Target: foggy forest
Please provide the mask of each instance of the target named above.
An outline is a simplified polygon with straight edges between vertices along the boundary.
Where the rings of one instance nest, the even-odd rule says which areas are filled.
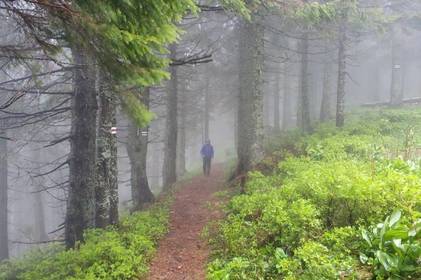
[[[421,279],[421,0],[4,0],[0,1],[0,280],[131,280],[135,279],[156,280],[250,280]]]

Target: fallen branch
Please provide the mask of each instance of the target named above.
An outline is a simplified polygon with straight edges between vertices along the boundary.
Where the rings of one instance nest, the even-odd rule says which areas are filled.
[[[400,105],[418,104],[421,103],[421,97],[416,97],[414,98],[410,98],[402,100],[402,102]],[[378,107],[387,106],[391,106],[393,105],[389,102],[378,102],[376,103],[370,103],[362,104],[363,107]]]
[[[38,241],[29,242],[23,241],[10,241],[14,244],[18,244],[31,245],[44,244],[60,242],[61,243],[65,241],[64,239],[57,239],[59,240],[54,240]]]

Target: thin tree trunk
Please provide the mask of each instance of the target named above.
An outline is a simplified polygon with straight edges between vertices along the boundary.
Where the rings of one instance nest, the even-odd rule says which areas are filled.
[[[262,81],[263,59],[263,36],[264,30],[262,25],[254,19],[253,22],[241,22],[239,49],[240,54],[239,61],[239,77],[240,87],[238,103],[238,147],[237,151],[238,157],[237,175],[243,174],[249,170],[256,163],[263,158],[263,150],[262,146],[263,136],[263,104]]]
[[[234,147],[235,151],[238,151],[239,141],[239,134],[238,136],[239,130],[239,120],[238,122],[239,113],[238,104],[233,105],[235,106],[232,113],[233,113],[233,124],[234,130],[233,134],[234,138]],[[237,104],[239,100],[237,98],[236,102]]]
[[[391,98],[390,102],[392,106],[398,106],[402,104],[403,98],[403,93],[402,89],[403,79],[402,67],[401,63],[402,61],[401,44],[400,40],[401,40],[400,32],[401,28],[399,25],[394,25],[392,32],[392,71],[391,86],[390,90]]]
[[[304,33],[303,38],[301,42],[301,50],[300,48],[301,56],[301,64],[300,75],[301,79],[300,90],[300,94],[298,110],[299,111],[298,116],[298,123],[303,132],[310,132],[311,128],[310,114],[309,101],[309,70],[308,72],[309,64],[308,56],[309,46],[308,33]]]
[[[381,85],[382,81],[381,76],[381,68],[383,67],[378,67],[380,66],[376,64],[374,67],[376,69],[373,69],[375,77],[375,81],[373,86],[374,88],[372,102],[376,103],[381,101]]]
[[[208,67],[205,69],[207,70],[206,73],[205,91],[205,95],[204,114],[204,141],[209,140],[210,134],[209,132],[210,128],[210,90],[209,75],[210,75]]]
[[[186,172],[186,156],[185,158],[186,152],[186,118],[185,93],[184,89],[185,89],[184,85],[185,81],[183,81],[183,90],[184,91],[180,92],[179,105],[178,110],[179,108],[180,115],[178,127],[178,137],[177,160],[177,176],[180,177],[184,176]]]
[[[280,116],[281,118],[280,112],[281,86],[284,76],[283,72],[284,64],[283,62],[277,62],[276,65],[274,77],[275,78],[275,82],[272,103],[273,101],[273,115],[274,121],[273,119],[274,131],[278,133],[281,129],[281,121]],[[278,45],[280,41],[279,39],[280,39],[279,35],[274,35],[276,36],[275,40],[275,44]]]
[[[80,46],[73,46],[72,51],[75,65],[74,76],[74,93],[72,101],[71,149],[69,161],[69,180],[70,182],[65,223],[65,243],[68,248],[74,247],[77,241],[82,241],[84,230],[94,226],[95,218],[95,196],[96,174],[96,140],[97,96],[95,86],[95,70],[87,53]]]
[[[343,127],[345,120],[345,96],[346,74],[346,42],[347,38],[346,29],[346,16],[344,16],[341,23],[339,33],[339,39],[338,62],[338,84],[337,91],[336,126],[338,127]]]
[[[166,103],[167,108],[166,117],[166,124],[165,147],[164,155],[163,174],[163,182],[164,188],[171,188],[177,179],[176,171],[177,151],[177,145],[178,137],[177,133],[178,115],[177,109],[178,103],[178,81],[177,66],[170,66],[171,79],[168,83]],[[171,59],[176,59],[177,45],[174,44],[170,46],[170,55]]]
[[[147,160],[148,138],[148,128],[138,128],[136,124],[131,120],[129,118],[129,128],[127,149],[131,165],[131,187],[134,210],[141,210],[145,205],[154,201],[154,196],[150,189],[147,174]],[[142,101],[145,106],[149,108],[150,93],[150,89],[148,88],[142,92]]]
[[[186,151],[186,144],[185,129],[184,124],[181,124],[178,132],[179,136],[178,142],[177,157],[177,176],[180,177],[184,176],[186,172],[186,159],[185,155]]]
[[[332,118],[332,103],[331,105],[332,97],[331,77],[332,73],[332,66],[327,57],[325,57],[325,61],[323,67],[323,88],[321,105],[320,116],[320,121],[326,121]],[[327,51],[326,48],[325,51]]]
[[[96,199],[95,223],[96,227],[103,228],[109,225],[118,223],[118,182],[117,155],[117,146],[116,135],[112,134],[112,127],[116,127],[116,101],[114,95],[111,90],[106,74],[99,70],[99,102],[100,106],[99,111],[99,127],[98,136],[97,159],[97,181],[95,193]]]
[[[153,146],[152,155],[152,175],[150,179],[151,179],[151,187],[154,188],[158,187],[160,184],[160,180],[161,174],[160,170],[161,162],[161,156],[162,152],[160,148],[160,144],[159,147],[157,143]]]
[[[269,80],[273,77],[270,76],[272,75],[266,74],[267,80],[265,77],[263,78],[265,86],[264,85],[263,92],[263,118],[264,134],[266,135],[270,134],[273,129],[273,124],[271,121],[273,114],[273,106],[272,106],[274,95],[274,87],[272,84],[272,88]]]
[[[273,98],[274,108],[273,115],[274,113],[274,130],[277,132],[279,132],[281,128],[280,111],[280,82],[277,78],[275,90]]]
[[[9,258],[8,233],[8,159],[6,134],[4,121],[0,121],[0,261]]]
[[[289,62],[285,62],[283,68],[283,112],[282,110],[283,115],[282,120],[282,129],[284,130],[288,130],[292,125],[292,101],[291,80],[291,76],[288,74],[292,72],[291,70],[292,68],[290,63]],[[287,39],[285,40],[286,48],[289,48],[289,40]]]
[[[43,191],[44,180],[42,176],[33,179],[34,184],[33,187],[33,191],[34,191],[33,195],[34,201],[33,199],[34,206],[33,204],[34,213],[33,211],[34,217],[34,224],[35,240],[41,242],[48,240],[48,236],[46,232],[45,220],[44,205],[42,193]],[[34,157],[35,162],[40,160],[42,157],[40,148],[35,150]],[[38,162],[36,165],[36,171],[37,175],[42,173],[40,164]]]
[[[40,181],[35,185],[34,192],[35,190],[34,197],[34,217],[35,231],[34,229],[36,241],[43,242],[48,240],[48,236],[46,232],[45,219],[43,198],[42,195],[42,180],[38,180]]]

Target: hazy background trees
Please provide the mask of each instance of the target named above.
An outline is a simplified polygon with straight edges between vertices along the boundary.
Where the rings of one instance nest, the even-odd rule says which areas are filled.
[[[169,189],[187,171],[195,171],[200,164],[199,148],[207,138],[215,145],[217,161],[238,160],[236,175],[241,178],[263,155],[265,137],[291,129],[309,132],[313,125],[321,121],[335,121],[339,127],[346,121],[346,112],[356,106],[369,103],[398,105],[419,98],[420,38],[418,12],[420,8],[417,1],[331,1],[257,1],[248,14],[239,5],[250,1],[200,1],[201,11],[196,11],[192,1],[185,0],[164,11],[168,17],[145,29],[138,19],[139,14],[128,6],[119,6],[113,1],[76,1],[72,4],[99,24],[107,22],[107,29],[96,29],[77,24],[78,17],[71,13],[65,0],[52,7],[37,1],[0,1],[2,26],[0,40],[0,259],[19,255],[30,248],[48,242],[64,242],[70,247],[82,238],[83,230],[90,227],[105,227],[118,221],[118,209],[140,209],[149,204],[162,189]],[[122,21],[117,17],[108,22],[107,13],[116,9],[126,14],[130,23]],[[160,41],[143,42],[139,38],[150,33]],[[156,20],[159,8],[151,15],[150,21]],[[225,10],[222,4],[238,8]],[[154,7],[152,0],[144,3]]]

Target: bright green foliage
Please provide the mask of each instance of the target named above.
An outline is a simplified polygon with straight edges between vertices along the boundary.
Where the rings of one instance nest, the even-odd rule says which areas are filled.
[[[291,21],[307,31],[316,30],[320,33],[324,34],[329,37],[338,33],[338,26],[345,24],[350,33],[355,30],[357,31],[366,30],[382,31],[388,20],[384,13],[382,5],[369,5],[365,7],[361,6],[359,1],[355,0],[329,0],[327,1],[308,1],[304,3],[297,1],[288,4],[288,9],[284,10],[284,14],[285,18]]]
[[[145,126],[151,119],[151,115],[141,103],[135,100],[136,92],[121,91],[117,85],[121,85],[125,88],[136,88],[154,85],[169,77],[166,69],[170,61],[166,58],[167,46],[178,39],[180,32],[176,24],[180,22],[185,14],[189,12],[195,13],[197,9],[195,0],[127,0],[123,1],[107,0],[79,0],[74,2],[74,9],[79,13],[71,13],[72,25],[65,22],[68,38],[73,44],[82,45],[84,49],[91,52],[91,54],[110,75],[113,80],[109,82],[114,86],[129,116],[140,126]]]
[[[381,279],[396,279],[421,277],[421,267],[419,262],[421,254],[421,219],[412,224],[401,220],[401,211],[396,211],[390,216],[388,216],[384,222],[372,227],[368,230],[363,230],[362,235],[368,246],[367,254],[362,253],[360,257],[361,261],[375,267],[375,275]]]
[[[100,279],[109,280],[115,279],[122,280],[135,279],[146,274],[148,270],[148,264],[154,252],[158,241],[167,231],[169,215],[168,210],[168,201],[146,211],[133,214],[123,219],[117,228],[88,230],[85,235],[85,243],[77,245],[77,249],[65,251],[63,247],[51,247],[37,251],[20,260],[8,262],[0,265],[0,280],[31,280],[35,279],[52,280],[96,280]]]
[[[120,98],[122,106],[129,116],[131,116],[134,122],[138,127],[143,128],[147,126],[154,117],[154,114],[146,108],[146,106],[136,97],[134,92],[129,92],[125,94],[121,94]]]
[[[324,4],[315,1],[311,1],[311,2],[303,5],[297,6],[290,15],[291,18],[299,22],[303,25],[307,27],[315,26],[323,22],[326,22],[334,20],[337,14],[337,10],[335,5],[329,2]]]
[[[166,46],[178,38],[179,33],[176,23],[180,21],[186,12],[196,10],[195,2],[191,0],[148,0],[136,1],[132,0],[120,1],[109,0],[103,1],[96,0],[84,1],[74,1],[82,14],[74,19],[80,21],[76,23],[78,27],[75,31],[69,30],[73,40],[81,41],[86,44],[88,48],[92,50],[103,66],[112,74],[116,81],[123,81],[127,83],[147,86],[157,83],[163,78],[168,77],[165,71],[168,61],[163,54],[167,53]],[[88,41],[84,38],[92,38]]]
[[[292,258],[285,257],[277,263],[277,267],[280,274],[284,275],[285,279],[315,279],[340,279],[341,276],[347,275],[355,264],[351,258],[337,255],[331,253],[329,248],[317,242],[309,241],[294,251],[294,257]]]
[[[0,280],[9,280],[22,279],[22,276],[25,272],[32,271],[39,263],[52,258],[64,250],[64,246],[60,245],[51,245],[44,249],[36,249],[31,251],[22,257],[14,260],[7,260],[0,263]]]
[[[242,16],[247,19],[250,19],[250,11],[245,0],[222,0],[220,1],[226,9],[234,12]]]
[[[170,61],[166,55],[168,45],[175,42],[179,37],[182,31],[176,26],[188,12],[194,14],[198,11],[195,0],[127,0],[123,1],[107,0],[75,0],[73,5],[77,13],[69,13],[73,24],[69,27],[67,20],[65,24],[70,41],[83,45],[85,49],[91,51],[93,55],[110,74],[113,79],[113,86],[122,85],[126,88],[131,88],[151,86],[170,76],[166,71]],[[143,126],[151,120],[151,116],[141,103],[135,100],[136,93],[126,91],[120,95],[124,107],[138,126]],[[222,3],[228,8],[248,18],[250,13],[243,0],[226,0]]]
[[[310,137],[293,132],[290,137],[283,136],[287,141],[277,144],[271,141],[271,149],[276,149],[275,155],[268,156],[263,168],[264,174],[258,171],[251,171],[244,195],[235,196],[228,205],[227,219],[220,224],[218,235],[210,241],[214,246],[215,259],[208,266],[208,279],[370,279],[376,274],[386,278],[393,274],[380,273],[382,261],[375,261],[375,253],[366,253],[372,262],[360,263],[360,252],[372,252],[379,249],[377,242],[370,250],[360,233],[360,227],[369,227],[398,209],[405,215],[405,225],[409,225],[421,218],[421,168],[415,155],[416,146],[421,146],[421,112],[416,110],[386,110],[359,114],[350,118],[348,125],[339,130],[328,124],[321,125]],[[420,252],[417,248],[408,262],[419,261]],[[413,271],[393,271],[402,276],[415,275]],[[384,252],[393,256],[397,254],[389,248]],[[413,244],[419,241],[419,236],[413,237]],[[401,244],[406,244],[408,239],[402,238]],[[394,246],[389,242],[387,246]]]

